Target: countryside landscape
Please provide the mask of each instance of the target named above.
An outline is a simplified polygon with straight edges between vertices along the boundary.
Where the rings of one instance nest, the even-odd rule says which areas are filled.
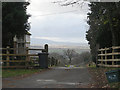
[[[17,89],[26,89],[30,90],[35,89],[68,89],[88,89],[119,90],[120,88],[120,27],[120,0],[113,0],[109,1],[103,0],[34,0],[12,1],[8,2],[3,0],[0,0],[0,16],[1,31],[0,46],[0,63],[1,69],[0,76],[1,78],[0,87],[2,90]]]

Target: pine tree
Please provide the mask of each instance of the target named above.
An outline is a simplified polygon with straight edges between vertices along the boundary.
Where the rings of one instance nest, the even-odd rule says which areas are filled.
[[[12,47],[13,45],[13,38],[16,34],[18,37],[24,34],[28,31],[30,26],[29,27],[28,19],[30,16],[31,15],[27,15],[26,12],[27,7],[29,4],[29,2],[3,2],[2,5],[2,45],[3,47],[10,46]]]

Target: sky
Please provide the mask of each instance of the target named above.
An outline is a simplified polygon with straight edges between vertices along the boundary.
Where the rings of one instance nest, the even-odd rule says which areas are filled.
[[[30,16],[29,21],[31,23],[31,27],[30,31],[32,35],[31,38],[31,44],[34,45],[39,45],[47,43],[47,44],[56,45],[62,44],[69,45],[78,45],[86,43],[86,44],[88,43],[85,37],[86,32],[89,28],[86,21],[87,21],[87,14],[89,10],[88,4],[86,3],[85,3],[81,6],[82,5],[77,5],[71,6],[73,5],[67,6],[62,6],[57,3],[52,3],[57,0],[31,0],[27,10],[28,14],[31,14],[31,18]]]

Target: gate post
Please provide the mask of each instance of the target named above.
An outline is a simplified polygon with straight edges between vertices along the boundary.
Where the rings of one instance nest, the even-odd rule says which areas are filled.
[[[7,46],[7,50],[6,55],[7,53],[7,60],[6,58],[7,62],[7,66],[9,67],[10,65],[9,61],[10,61],[9,53],[10,55],[9,48],[11,47]]]
[[[46,51],[47,54],[48,52],[48,44],[46,44],[45,43],[44,48]]]
[[[30,48],[26,47],[26,56],[25,67],[26,69],[28,66],[29,58],[28,53],[29,55],[29,49]]]

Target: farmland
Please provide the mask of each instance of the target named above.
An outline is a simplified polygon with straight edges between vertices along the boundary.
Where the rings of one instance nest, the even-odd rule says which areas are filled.
[[[49,53],[54,53],[63,54],[63,51],[69,49],[74,49],[77,53],[81,54],[83,52],[87,52],[91,50],[86,46],[49,46]],[[42,46],[31,46],[31,48],[42,48]],[[30,51],[30,53],[41,53],[38,51]]]

